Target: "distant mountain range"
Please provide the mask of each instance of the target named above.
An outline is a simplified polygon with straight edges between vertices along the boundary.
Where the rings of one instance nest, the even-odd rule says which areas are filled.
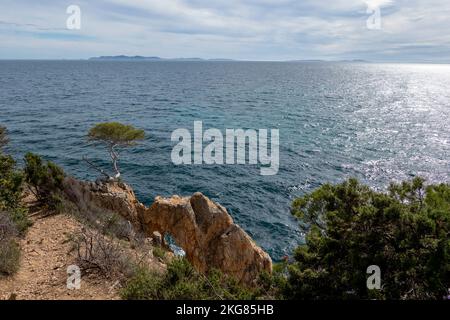
[[[119,55],[117,56],[108,56],[92,57],[88,59],[91,60],[106,60],[111,61],[109,60],[118,61],[116,60],[123,61],[137,60],[140,61],[235,61],[231,59],[214,59],[190,58],[164,58],[153,56],[149,57],[141,56],[133,56]]]
[[[148,56],[150,57],[142,56],[135,56],[119,55],[114,56],[106,56],[92,57],[88,60],[94,60],[99,61],[97,60],[112,61],[239,61],[241,60],[225,59],[206,59],[194,57],[190,58],[163,58],[155,56]],[[313,63],[314,62],[343,62],[364,63],[368,63],[369,61],[358,59],[352,60],[294,60],[288,60],[284,62],[309,62]]]

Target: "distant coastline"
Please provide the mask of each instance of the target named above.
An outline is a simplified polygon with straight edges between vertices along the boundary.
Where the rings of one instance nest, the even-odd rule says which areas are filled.
[[[106,56],[92,57],[87,60],[96,60],[119,61],[131,61],[129,60],[138,61],[236,61],[238,60],[228,59],[220,59],[222,58],[214,59],[206,59],[193,57],[191,58],[163,58],[155,56],[145,57],[147,56],[132,56],[122,55],[119,55],[115,56]]]
[[[113,56],[97,56],[85,58],[0,58],[0,61],[69,61],[129,61],[162,62],[178,61],[183,62],[242,62],[266,62],[289,63],[356,63],[379,64],[403,64],[407,65],[412,64],[435,65],[450,65],[450,61],[435,62],[427,61],[393,61],[368,60],[360,59],[342,59],[338,60],[316,59],[301,59],[279,60],[262,60],[240,59],[216,58],[198,58],[194,57],[190,58],[166,58],[155,56],[138,56],[117,55]]]
[[[228,62],[226,61],[235,62],[250,62],[245,60],[237,60],[233,59],[217,58],[207,59],[195,57],[187,58],[164,58],[156,56],[138,56],[116,55],[114,56],[104,56],[92,57],[87,60],[94,61],[189,61],[193,62],[198,61],[211,61]],[[365,63],[369,63],[370,61],[360,59],[346,60],[329,60],[311,59],[299,60],[294,60],[276,61],[279,62],[308,62],[312,63],[335,62],[342,62]],[[262,61],[265,62],[271,62],[269,61]]]

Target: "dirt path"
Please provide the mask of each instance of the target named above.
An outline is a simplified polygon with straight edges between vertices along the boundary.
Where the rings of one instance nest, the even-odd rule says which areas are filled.
[[[98,299],[102,300],[119,299],[118,293],[114,288],[114,284],[94,276],[83,276],[80,290],[69,290],[66,285],[67,279],[67,267],[74,264],[75,258],[74,254],[69,254],[71,244],[67,243],[68,235],[73,234],[81,229],[82,225],[72,217],[63,214],[40,219],[36,219],[24,238],[20,240],[21,250],[21,262],[19,271],[14,276],[6,278],[0,278],[0,299],[8,299],[12,294],[16,295],[16,299],[55,299],[70,300],[74,299],[89,300]]]

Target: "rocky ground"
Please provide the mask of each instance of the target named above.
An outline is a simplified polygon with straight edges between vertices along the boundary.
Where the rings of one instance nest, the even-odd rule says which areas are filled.
[[[105,300],[120,299],[119,295],[113,283],[95,274],[82,276],[81,286],[79,290],[67,290],[67,266],[75,264],[76,257],[74,252],[70,253],[71,243],[67,241],[69,236],[81,230],[83,225],[71,216],[62,214],[43,218],[35,218],[34,223],[25,236],[20,242],[22,255],[19,271],[13,277],[0,278],[0,299],[36,299],[93,300],[98,299]]]

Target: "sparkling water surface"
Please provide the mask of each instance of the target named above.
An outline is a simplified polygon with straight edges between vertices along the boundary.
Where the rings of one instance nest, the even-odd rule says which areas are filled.
[[[335,63],[225,62],[136,62],[80,61],[0,61],[0,123],[8,127],[11,141],[8,151],[20,160],[27,151],[35,152],[63,166],[68,173],[83,179],[95,179],[97,173],[80,160],[85,154],[102,167],[109,168],[106,150],[87,144],[86,137],[87,130],[97,122],[116,121],[132,124],[146,131],[147,139],[137,147],[121,152],[121,166],[124,180],[132,185],[141,201],[149,205],[156,195],[168,196],[174,194],[189,195],[199,190],[226,207],[235,220],[277,261],[303,241],[295,220],[289,213],[291,200],[327,182],[338,182],[348,177],[356,177],[376,188],[383,189],[392,181],[407,179],[419,174],[432,182],[450,182],[450,65]],[[280,169],[276,176],[260,176],[259,166],[241,165],[208,165],[176,166],[171,163],[171,132],[178,128],[186,128],[193,132],[193,121],[203,121],[204,130],[215,127],[225,133],[225,128],[280,129]]]

